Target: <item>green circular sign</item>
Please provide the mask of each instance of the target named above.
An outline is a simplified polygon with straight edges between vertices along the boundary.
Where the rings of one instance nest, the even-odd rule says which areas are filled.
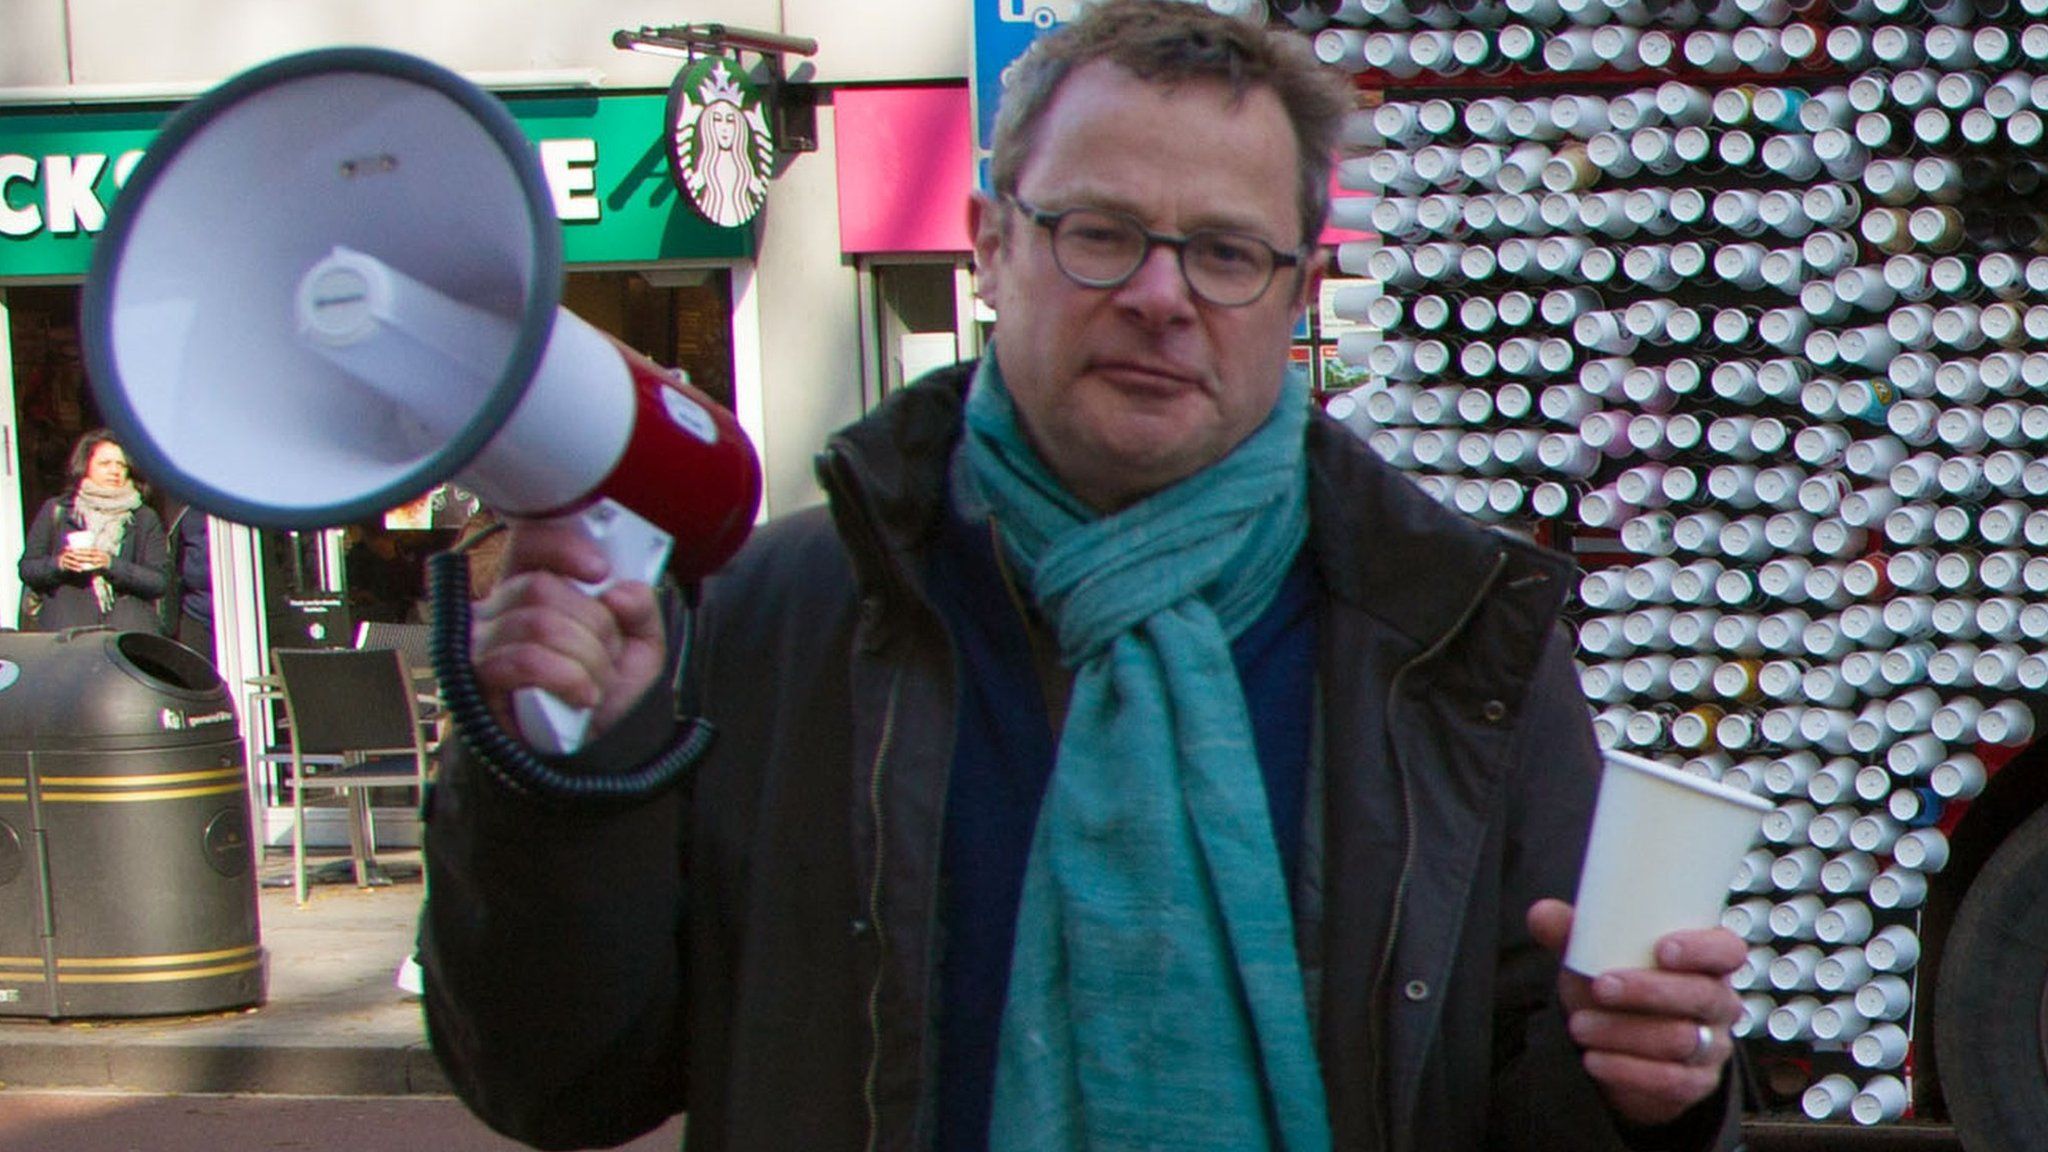
[[[669,155],[673,179],[702,217],[721,227],[739,227],[751,221],[765,201],[776,147],[758,89],[727,57],[715,56],[700,60],[679,72],[668,97]]]

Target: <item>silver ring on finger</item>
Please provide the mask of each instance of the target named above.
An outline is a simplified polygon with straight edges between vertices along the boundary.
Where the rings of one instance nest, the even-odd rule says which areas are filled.
[[[1694,1066],[1706,1064],[1711,1056],[1716,1036],[1716,1029],[1705,1023],[1696,1023],[1696,1036],[1694,1046],[1683,1062]]]

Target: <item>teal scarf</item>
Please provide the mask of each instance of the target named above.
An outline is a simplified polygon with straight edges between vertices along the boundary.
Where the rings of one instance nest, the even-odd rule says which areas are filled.
[[[1067,717],[1028,858],[998,1053],[990,1147],[997,1152],[1218,1149],[1324,1152],[1330,1144],[1325,1100],[1305,1006],[1290,911],[1251,729],[1228,644],[1267,607],[1306,538],[1305,388],[1289,385],[1264,425],[1216,465],[1111,516],[1098,516],[1065,490],[1028,446],[991,352],[984,357],[967,404],[966,468],[1076,676]]]

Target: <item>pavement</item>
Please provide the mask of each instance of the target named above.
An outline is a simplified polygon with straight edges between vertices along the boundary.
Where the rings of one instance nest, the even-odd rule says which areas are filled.
[[[304,907],[294,904],[288,851],[272,849],[261,870],[260,935],[269,960],[268,1002],[256,1008],[203,1015],[115,1020],[0,1019],[0,1091],[14,1097],[39,1091],[339,1097],[446,1097],[452,1090],[426,1043],[419,1003],[396,986],[397,967],[410,954],[422,895],[417,852],[381,852],[395,883],[359,890],[347,879],[313,885]],[[1754,1116],[1744,1128],[1752,1152],[1959,1152],[1954,1133],[1944,1125],[1899,1124],[1870,1129]],[[681,1117],[625,1149],[640,1152],[677,1147]],[[469,1145],[443,1141],[435,1152],[467,1152]],[[345,875],[345,854],[329,872]]]
[[[382,852],[395,881],[386,886],[358,890],[350,881],[315,884],[304,907],[296,906],[289,883],[290,852],[271,849],[262,868],[259,893],[260,939],[270,963],[266,1004],[254,1008],[193,1016],[92,1020],[0,1019],[0,1086],[16,1088],[106,1089],[133,1092],[367,1096],[444,1095],[452,1089],[427,1047],[419,1003],[396,987],[397,968],[410,953],[422,895],[417,852]]]

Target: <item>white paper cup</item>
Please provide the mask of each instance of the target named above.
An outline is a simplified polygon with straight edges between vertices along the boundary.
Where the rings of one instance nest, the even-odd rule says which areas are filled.
[[[1826,1076],[1806,1089],[1801,1098],[1802,1110],[1808,1118],[1816,1121],[1836,1118],[1848,1112],[1851,1103],[1858,1091],[1855,1081],[1846,1075],[1837,1073]]]
[[[1911,1098],[1902,1080],[1895,1076],[1880,1075],[1872,1078],[1852,1100],[1850,1108],[1851,1116],[1857,1124],[1867,1126],[1879,1124],[1899,1119],[1904,1113]]]
[[[1903,1065],[1910,1043],[1908,1035],[1900,1025],[1888,1022],[1874,1026],[1859,1035],[1851,1042],[1850,1051],[1853,1059],[1863,1067],[1877,1069],[1893,1069]]]
[[[1611,969],[1655,967],[1654,942],[1671,931],[1715,927],[1741,858],[1757,837],[1763,815],[1773,807],[1767,800],[1629,753],[1605,750],[1605,764],[1576,900],[1576,913],[1563,964],[1587,976]]]
[[[66,533],[66,546],[71,549],[86,549],[91,547],[93,542],[93,533],[88,530],[77,530]]]

